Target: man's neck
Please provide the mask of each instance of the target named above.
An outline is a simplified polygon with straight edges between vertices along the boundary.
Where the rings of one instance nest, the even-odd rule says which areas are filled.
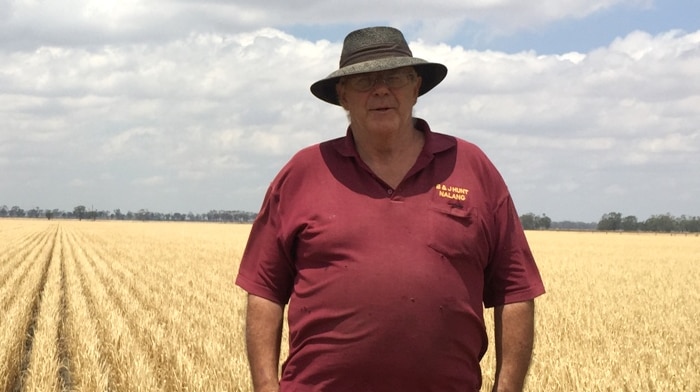
[[[396,188],[414,164],[421,152],[424,144],[425,137],[424,133],[416,129],[412,128],[397,134],[388,134],[381,137],[374,136],[372,137],[364,137],[353,134],[358,154],[362,160],[375,174],[392,187]]]
[[[381,133],[359,132],[353,132],[352,136],[359,154],[363,160],[392,162],[392,160],[399,159],[406,154],[410,154],[417,149],[419,153],[424,143],[424,133],[412,127],[394,132]]]

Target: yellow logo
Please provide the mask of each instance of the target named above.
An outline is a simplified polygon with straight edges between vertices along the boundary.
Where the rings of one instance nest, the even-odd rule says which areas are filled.
[[[450,186],[442,184],[437,184],[435,189],[437,190],[440,197],[454,200],[465,201],[469,191],[468,189],[454,186]]]

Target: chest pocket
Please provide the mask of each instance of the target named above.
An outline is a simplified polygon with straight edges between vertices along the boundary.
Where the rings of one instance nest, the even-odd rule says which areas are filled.
[[[428,246],[452,261],[459,261],[470,262],[485,265],[487,261],[487,254],[488,244],[485,237],[477,209],[459,204],[433,203],[429,207],[429,217],[430,233],[428,237]]]

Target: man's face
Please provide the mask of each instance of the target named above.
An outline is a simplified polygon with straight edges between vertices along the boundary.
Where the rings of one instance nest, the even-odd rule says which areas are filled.
[[[341,79],[337,86],[338,97],[341,104],[349,113],[350,120],[354,131],[365,132],[394,132],[412,126],[412,110],[417,100],[421,80],[411,66],[387,71],[359,74]]]

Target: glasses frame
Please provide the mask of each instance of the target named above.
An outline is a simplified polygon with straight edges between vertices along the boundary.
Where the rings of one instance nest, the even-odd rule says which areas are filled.
[[[416,80],[418,76],[416,72],[412,70],[403,70],[399,71],[391,70],[378,73],[368,73],[348,76],[341,79],[341,83],[358,92],[366,92],[370,91],[376,87],[379,80],[381,80],[387,88],[394,89],[402,88],[408,85],[412,82]]]

